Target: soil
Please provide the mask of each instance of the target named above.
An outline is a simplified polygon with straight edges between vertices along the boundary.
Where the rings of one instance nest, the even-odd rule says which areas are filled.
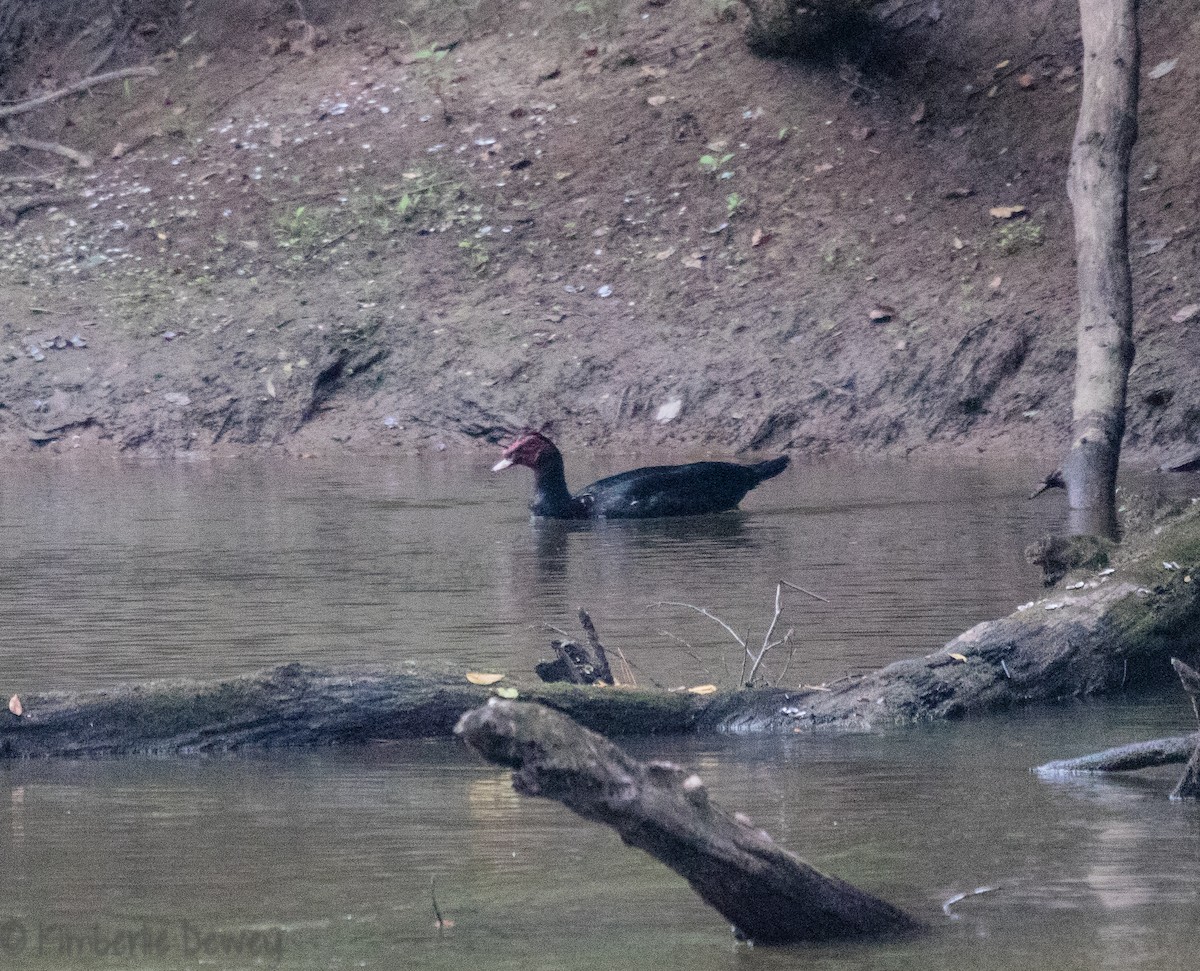
[[[730,0],[405,2],[199,3],[170,18],[139,20],[102,69],[153,63],[160,74],[97,87],[12,119],[11,131],[93,154],[92,169],[19,147],[0,152],[0,170],[11,175],[0,222],[0,443],[10,451],[128,450],[164,455],[236,453],[268,445],[292,454],[474,448],[523,425],[550,422],[566,445],[634,450],[1063,450],[1068,438],[1076,308],[1071,214],[1064,185],[1081,83],[1077,7],[1070,1],[905,3],[875,34],[832,46],[820,62],[755,56],[745,45],[746,12]],[[1195,109],[1200,14],[1185,0],[1143,5],[1142,101],[1131,210],[1138,350],[1130,387],[1127,455],[1170,462],[1200,445],[1200,319],[1197,270],[1200,125]],[[10,101],[60,87],[85,73],[110,38],[64,29],[3,76]],[[1008,219],[996,207],[1025,207]]]

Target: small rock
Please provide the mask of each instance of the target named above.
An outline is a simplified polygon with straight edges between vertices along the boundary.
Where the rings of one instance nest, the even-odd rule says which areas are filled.
[[[613,292],[612,286],[605,284],[598,288],[596,292],[596,295],[601,298],[607,298],[612,296]]]

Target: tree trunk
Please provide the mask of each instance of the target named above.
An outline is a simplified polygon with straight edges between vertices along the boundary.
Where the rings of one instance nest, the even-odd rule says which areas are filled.
[[[640,762],[600,736],[559,713],[539,705],[496,700],[464,715],[454,731],[487,760],[514,768],[513,787],[522,794],[557,799],[580,816],[613,827],[627,844],[644,850],[682,875],[704,900],[732,922],[739,935],[764,944],[864,938],[919,930],[921,923],[890,904],[809,866],[740,814],[734,814],[710,800],[699,777],[670,762]]]
[[[1134,357],[1132,290],[1127,231],[1128,170],[1137,128],[1138,78],[1139,69],[1138,0],[1079,0],[1084,48],[1083,92],[1068,178],[1068,191],[1074,211],[1080,305],[1071,450],[1064,467],[1073,531],[1115,535],[1115,490],[1120,448],[1124,430],[1127,378]]]

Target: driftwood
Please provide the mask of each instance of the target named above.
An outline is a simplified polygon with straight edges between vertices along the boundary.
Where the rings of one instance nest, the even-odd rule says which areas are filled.
[[[419,673],[410,667],[395,669],[321,669],[291,663],[253,675],[212,682],[178,680],[129,685],[102,691],[21,696],[16,705],[21,714],[0,711],[0,758],[226,751],[246,747],[325,746],[398,739],[448,736],[463,713],[487,701],[494,689],[470,684],[462,674]],[[532,685],[519,688],[523,696],[563,711],[590,727],[608,734],[660,734],[692,731],[704,701],[693,695],[618,689],[588,689],[556,685]]]
[[[1130,771],[1187,761],[1185,772],[1171,795],[1171,799],[1200,798],[1200,732],[1192,735],[1160,739],[1130,744],[1075,758],[1051,762],[1038,767],[1037,773],[1048,776],[1088,772],[1115,772]],[[1197,696],[1200,692],[1200,672],[1176,658],[1171,658],[1171,663],[1191,701],[1196,718],[1200,723],[1200,708],[1197,704]]]
[[[644,850],[682,875],[699,895],[732,923],[738,935],[762,943],[810,942],[871,937],[917,931],[919,922],[892,905],[809,866],[740,814],[733,814],[710,800],[699,777],[670,762],[639,762],[602,737],[539,705],[496,700],[464,716],[454,731],[487,760],[514,768],[513,786],[521,794],[557,799],[582,817],[613,827],[627,844]]]
[[[1049,762],[1035,769],[1038,774],[1049,776],[1076,773],[1136,771],[1142,769],[1186,762],[1200,742],[1200,733],[1191,735],[1171,737],[1129,744],[1074,758]]]
[[[588,640],[588,649],[570,640],[551,641],[551,649],[556,653],[556,660],[549,662],[540,662],[535,667],[535,672],[543,682],[566,682],[580,685],[595,684],[612,685],[616,683],[608,661],[606,651],[599,639],[589,614],[581,607],[578,613],[581,626]],[[566,632],[552,627],[551,629],[566,636]]]

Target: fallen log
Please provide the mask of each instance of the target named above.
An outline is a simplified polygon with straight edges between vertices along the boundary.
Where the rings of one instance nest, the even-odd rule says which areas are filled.
[[[922,924],[891,904],[821,872],[777,844],[745,816],[732,813],[710,800],[700,778],[672,762],[640,762],[597,734],[579,726],[564,715],[535,704],[496,700],[463,716],[454,731],[487,760],[513,768],[513,789],[525,795],[556,799],[583,818],[613,826],[626,844],[642,849],[683,876],[696,892],[732,923],[738,935],[763,944],[858,939],[915,932]]]
[[[215,682],[180,680],[150,682],[91,692],[26,695],[0,715],[0,757],[74,756],[222,751],[250,747],[323,746],[363,743],[392,739],[448,736],[462,714],[492,698],[494,688],[471,684],[460,674],[421,672],[407,666],[400,669],[321,669],[299,664],[290,664],[254,674]],[[695,695],[622,689],[588,689],[562,685],[522,685],[521,695],[564,712],[606,735],[690,732],[704,703]]]

